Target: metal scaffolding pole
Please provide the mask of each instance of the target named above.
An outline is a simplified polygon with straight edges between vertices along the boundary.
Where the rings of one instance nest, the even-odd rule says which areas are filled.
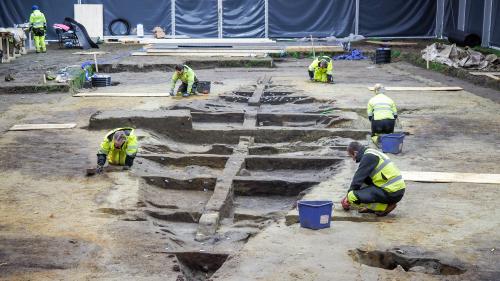
[[[489,47],[490,46],[491,26],[492,22],[492,18],[493,0],[485,0],[484,7],[483,27],[482,32],[482,42],[481,46],[485,47]]]
[[[355,35],[358,35],[359,33],[359,9],[360,1],[358,0],[356,0],[355,5]]]
[[[445,4],[445,0],[437,0],[436,22],[436,30],[435,34],[437,38],[443,38],[444,20]]]
[[[218,38],[222,38],[223,36],[223,2],[222,0],[218,0]]]
[[[265,0],[265,38],[268,38],[269,36],[269,9],[268,0]]]
[[[175,39],[176,29],[175,31],[176,25],[175,27],[176,22],[175,19],[176,11],[175,4],[175,0],[171,0],[171,34]]]
[[[465,31],[465,22],[466,12],[467,0],[460,0],[459,2],[459,6],[458,25],[458,30]]]

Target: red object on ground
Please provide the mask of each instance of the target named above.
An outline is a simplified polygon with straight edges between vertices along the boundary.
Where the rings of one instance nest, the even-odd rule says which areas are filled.
[[[344,197],[341,202],[341,204],[344,210],[347,211],[350,209],[350,205],[347,199],[347,197]]]

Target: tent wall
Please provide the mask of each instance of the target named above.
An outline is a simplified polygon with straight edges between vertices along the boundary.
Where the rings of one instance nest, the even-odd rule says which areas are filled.
[[[392,0],[360,0],[359,15],[359,33],[364,36],[375,37],[421,37],[419,36],[432,37],[435,35],[436,20],[436,14],[437,0],[414,0],[410,1]]]
[[[493,3],[492,13],[491,20],[490,44],[497,47],[500,47],[500,0],[494,0]]]
[[[108,28],[109,23],[116,18],[122,18],[128,20],[132,29],[139,23],[143,24],[146,35],[157,25],[165,29],[167,33],[171,33],[193,37],[256,38],[304,37],[309,36],[322,37],[331,36],[342,37],[354,33],[370,37],[424,37],[445,36],[452,30],[460,29],[478,34],[484,38],[483,46],[493,45],[500,46],[500,0],[414,0],[410,1],[392,0],[214,0],[81,0],[82,4],[104,4],[104,35],[110,35]],[[53,23],[62,22],[65,16],[73,17],[73,6],[79,0],[0,0],[0,27],[7,27],[28,21],[32,4],[38,5],[45,14],[49,23],[48,38],[55,39],[55,33],[51,27]]]
[[[240,38],[260,38],[265,37],[265,0],[223,0],[222,3],[223,9],[223,13],[222,17],[223,21],[222,28],[223,37]]]
[[[65,17],[69,16],[73,18],[73,6],[76,1],[74,2],[70,0],[37,0],[33,1],[21,0],[0,0],[0,27],[11,27],[15,24],[20,24],[28,21],[31,13],[31,9],[32,5],[37,5],[45,14],[48,25],[48,31],[47,38],[55,38],[56,36],[55,31],[50,27],[55,23],[62,23]]]
[[[354,33],[355,1],[347,0],[296,0],[292,1],[288,0],[269,0],[269,37],[304,37],[312,35],[316,37],[339,36],[346,36],[350,33]]]
[[[83,0],[82,4],[103,4],[104,10],[104,35],[111,35],[108,26],[114,19],[123,18],[129,22],[131,29],[135,29],[138,23],[143,24],[145,34],[152,34],[152,30],[155,26],[159,26],[163,28],[167,31],[171,29],[171,0],[143,0],[139,1],[135,0]],[[67,11],[71,18],[73,15],[73,11],[71,7],[71,11]],[[148,15],[147,17],[143,15]]]

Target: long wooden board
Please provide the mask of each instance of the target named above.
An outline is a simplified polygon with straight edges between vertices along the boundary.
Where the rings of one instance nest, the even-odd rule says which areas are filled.
[[[500,77],[497,76],[500,76],[500,72],[468,72],[472,75],[479,76],[486,76],[495,80],[500,80]]]
[[[182,49],[149,49],[148,48],[147,53],[220,53],[275,53],[281,53],[281,49],[273,49],[275,50],[267,49],[225,49],[207,48],[195,49],[197,48],[188,49],[184,48]]]
[[[401,171],[404,181],[427,182],[434,182],[443,183],[454,182],[473,183],[496,184],[500,184],[500,174],[489,174],[467,173],[456,173],[434,172],[405,171]]]
[[[364,41],[367,43],[380,45],[393,46],[413,46],[418,45],[417,43],[413,42],[401,42],[395,41],[387,42],[371,40],[366,40],[368,41]]]
[[[323,46],[319,45],[321,46],[314,46],[314,51],[317,52],[344,52],[343,47],[339,46]],[[312,52],[313,48],[312,46],[287,46],[286,49],[287,52]]]
[[[68,129],[75,128],[77,124],[75,123],[67,123],[63,124],[18,124],[13,126],[8,130],[11,131],[15,131],[34,130],[55,129]]]
[[[171,96],[167,93],[158,93],[132,92],[126,93],[128,92],[116,93],[106,93],[94,92],[90,92],[88,93],[79,93],[72,96],[75,97],[169,97]]]
[[[262,53],[215,53],[217,52],[211,53],[192,53],[188,52],[178,53],[154,53],[138,52],[134,52],[130,55],[135,56],[169,56],[190,57],[264,57],[268,54]]]
[[[459,91],[464,89],[460,87],[456,87],[450,86],[452,87],[385,87],[385,90],[390,91]],[[374,87],[368,87],[369,91],[374,91]]]

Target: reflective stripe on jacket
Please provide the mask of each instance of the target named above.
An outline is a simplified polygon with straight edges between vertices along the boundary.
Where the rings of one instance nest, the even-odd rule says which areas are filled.
[[[392,99],[383,94],[377,94],[369,100],[367,107],[367,112],[368,116],[372,116],[374,121],[375,120],[394,119],[394,117],[397,113],[396,105]]]
[[[191,94],[192,88],[192,86],[195,81],[195,76],[196,76],[194,72],[191,68],[186,65],[184,65],[184,69],[182,73],[179,75],[178,74],[175,70],[171,80],[171,90],[174,90],[176,81],[181,80],[182,82],[187,84],[187,92]]]
[[[381,188],[387,192],[390,193],[403,189],[406,187],[405,183],[399,170],[391,160],[383,153],[374,149],[366,149],[365,153],[373,154],[379,157],[379,161],[375,169],[371,172],[370,176],[375,186]]]
[[[317,76],[317,73],[325,73],[328,75],[333,75],[333,61],[330,57],[326,56],[322,56],[318,57],[310,64],[308,69],[309,71],[313,71],[315,72],[315,76]],[[326,68],[320,68],[319,66],[319,62],[320,64],[321,60],[325,60],[329,63],[328,64]]]
[[[46,19],[43,13],[39,10],[35,10],[31,13],[29,22],[31,27],[36,28],[42,28],[46,26]]]
[[[98,154],[103,154],[107,155],[108,163],[116,165],[125,165],[125,160],[127,155],[134,158],[138,151],[138,144],[134,129],[129,127],[125,127],[121,128],[114,129],[106,134],[105,138],[101,144],[99,149]],[[121,130],[126,132],[127,138],[126,142],[122,145],[121,149],[115,149],[113,137],[114,133]]]

